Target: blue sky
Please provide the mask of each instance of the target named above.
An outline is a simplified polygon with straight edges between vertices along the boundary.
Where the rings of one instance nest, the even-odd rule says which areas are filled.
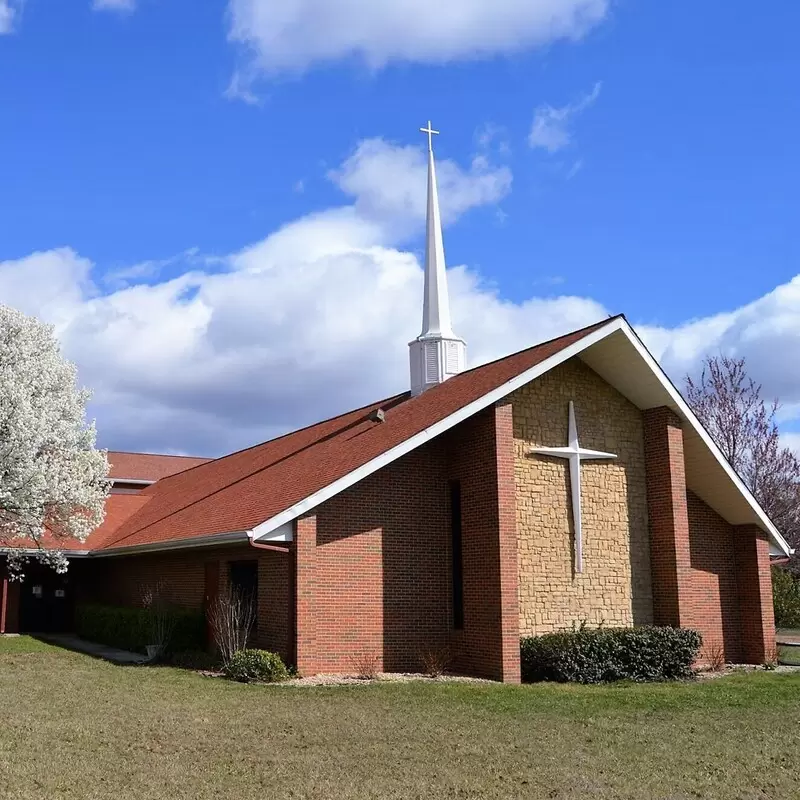
[[[603,313],[626,312],[674,375],[693,368],[705,352],[723,350],[749,356],[756,377],[785,400],[787,429],[800,428],[800,367],[786,359],[800,339],[798,288],[789,283],[798,272],[797,206],[800,51],[795,44],[800,12],[793,4],[625,0],[442,0],[434,13],[418,0],[387,0],[363,19],[345,0],[287,0],[279,6],[265,0],[59,0],[0,1],[12,13],[0,38],[0,299],[53,321],[84,380],[95,388],[101,442],[115,447],[219,451],[340,410],[348,404],[402,387],[404,348],[416,325],[392,305],[347,335],[338,328],[353,312],[332,300],[348,278],[358,292],[380,272],[376,293],[400,280],[416,321],[415,291],[422,230],[416,188],[424,137],[416,131],[429,117],[442,132],[435,142],[437,157],[453,168],[446,244],[448,264],[456,267],[454,296],[477,360],[507,352]],[[372,379],[358,381],[359,359],[371,336],[392,354],[377,360]],[[270,276],[247,292],[250,313],[234,305],[231,273]],[[266,412],[259,403],[248,367],[272,386]],[[345,240],[348,256],[373,260],[356,268],[338,263]],[[141,364],[114,357],[126,345],[140,349]],[[476,307],[501,322],[470,323]],[[326,320],[309,333],[306,314],[319,313]],[[165,352],[191,330],[196,334],[170,354]],[[347,385],[329,392],[323,379]],[[325,402],[306,399],[323,388]],[[293,275],[309,293],[292,290]],[[353,308],[375,304],[367,294]],[[780,320],[765,334],[763,320]]]

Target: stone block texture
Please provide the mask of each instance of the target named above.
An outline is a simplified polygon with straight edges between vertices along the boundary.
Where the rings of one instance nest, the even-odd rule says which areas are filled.
[[[520,632],[527,635],[540,634],[582,623],[616,625],[642,624],[652,622],[652,593],[648,533],[643,421],[641,412],[577,358],[568,361],[510,395],[513,412],[516,491],[516,523],[518,539]],[[529,454],[533,446],[566,446],[568,437],[568,401],[573,400],[579,439],[583,446],[617,454],[617,460],[588,462],[582,464],[582,512],[584,572],[574,573],[574,535],[568,465],[565,459]]]

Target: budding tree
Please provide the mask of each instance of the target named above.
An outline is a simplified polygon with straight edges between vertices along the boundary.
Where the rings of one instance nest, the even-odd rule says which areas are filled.
[[[57,548],[67,540],[83,541],[103,520],[105,499],[108,492],[106,452],[95,450],[95,427],[85,421],[85,409],[90,393],[77,387],[76,367],[62,357],[52,328],[11,308],[0,305],[0,547],[5,552],[11,577],[19,577],[25,560],[31,556],[54,567],[59,573],[67,570],[67,560]]]
[[[761,386],[747,375],[745,360],[720,356],[705,359],[699,381],[686,377],[686,399],[729,462],[776,526],[793,546],[800,545],[800,459],[788,448],[781,446],[775,415],[779,407],[777,400],[767,404],[761,396]]]

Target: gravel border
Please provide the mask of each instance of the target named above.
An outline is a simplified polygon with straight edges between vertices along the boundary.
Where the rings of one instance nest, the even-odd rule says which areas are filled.
[[[382,683],[406,683],[411,682],[444,683],[496,684],[496,681],[472,677],[446,674],[438,677],[433,677],[420,673],[380,673],[374,678],[360,678],[351,673],[321,673],[306,677],[297,677],[274,683],[266,683],[254,682],[254,685],[285,686],[296,687],[331,686],[364,686]],[[223,672],[215,670],[196,670],[197,674],[209,678],[224,678]]]
[[[784,665],[780,664],[769,670],[765,669],[763,665],[741,664],[726,664],[724,669],[715,671],[708,669],[699,670],[695,672],[695,678],[699,680],[708,680],[725,677],[733,675],[758,671],[774,673],[792,673],[800,670],[800,666]]]
[[[297,686],[301,687],[322,686],[357,685],[372,685],[380,683],[401,683],[416,682],[439,683],[447,682],[456,683],[487,684],[496,683],[489,680],[471,677],[446,674],[438,677],[433,677],[420,673],[380,673],[374,678],[360,678],[351,673],[320,673],[312,676],[294,678],[279,684],[283,686]]]

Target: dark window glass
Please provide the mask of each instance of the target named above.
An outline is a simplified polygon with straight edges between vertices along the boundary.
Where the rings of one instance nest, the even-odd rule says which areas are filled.
[[[231,592],[237,594],[244,599],[253,603],[257,602],[258,586],[258,562],[254,560],[238,561],[230,563],[230,584]]]

